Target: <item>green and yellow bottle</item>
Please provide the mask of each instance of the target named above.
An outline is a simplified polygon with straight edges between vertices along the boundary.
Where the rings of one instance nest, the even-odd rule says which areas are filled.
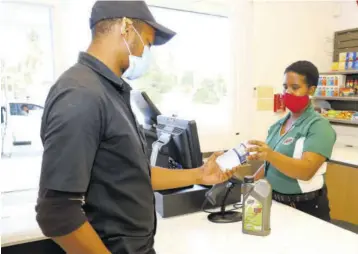
[[[270,217],[272,201],[272,190],[271,186],[267,180],[263,179],[259,180],[255,182],[253,176],[246,176],[244,179],[244,184],[243,188],[244,192],[243,207],[242,232],[246,234],[261,236],[265,236],[269,235],[271,230],[270,225]]]

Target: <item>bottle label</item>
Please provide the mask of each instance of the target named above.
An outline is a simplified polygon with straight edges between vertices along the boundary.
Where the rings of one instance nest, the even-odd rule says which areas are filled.
[[[245,208],[243,221],[244,225],[244,229],[249,231],[253,231],[257,232],[262,231],[263,217],[263,208],[261,203],[253,197],[249,196],[245,201],[244,208],[244,210]]]

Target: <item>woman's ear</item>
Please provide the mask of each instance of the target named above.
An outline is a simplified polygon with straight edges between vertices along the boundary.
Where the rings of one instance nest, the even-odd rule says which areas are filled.
[[[310,87],[309,88],[309,95],[312,96],[314,95],[316,90],[317,86],[312,86]]]

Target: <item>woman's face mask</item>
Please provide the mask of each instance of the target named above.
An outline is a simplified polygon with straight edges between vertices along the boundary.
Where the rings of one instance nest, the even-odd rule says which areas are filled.
[[[303,111],[308,105],[310,100],[308,95],[301,96],[297,96],[292,94],[286,93],[284,93],[283,96],[283,100],[285,105],[291,112],[296,113]]]
[[[144,49],[141,57],[136,56],[132,54],[128,44],[126,40],[124,38],[124,41],[129,52],[129,66],[123,74],[122,77],[127,79],[129,80],[133,80],[138,78],[142,76],[148,71],[151,61],[152,58],[149,46],[148,45],[144,45],[144,43],[141,37],[135,28],[133,27],[134,30],[139,37],[144,47]]]
[[[310,87],[306,84],[305,77],[299,74],[293,72],[289,72],[285,74],[284,81],[284,87],[283,100],[286,107],[293,113],[298,113],[302,111],[307,107],[310,102],[310,98],[309,95],[314,93],[314,88]]]

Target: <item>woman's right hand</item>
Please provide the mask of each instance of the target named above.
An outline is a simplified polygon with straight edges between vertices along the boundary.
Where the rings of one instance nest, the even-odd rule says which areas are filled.
[[[250,154],[247,158],[249,161],[252,160],[258,160],[267,161],[272,153],[274,151],[264,142],[255,140],[251,140],[247,143],[251,146],[247,148],[247,152],[251,153],[255,153],[254,154]]]

